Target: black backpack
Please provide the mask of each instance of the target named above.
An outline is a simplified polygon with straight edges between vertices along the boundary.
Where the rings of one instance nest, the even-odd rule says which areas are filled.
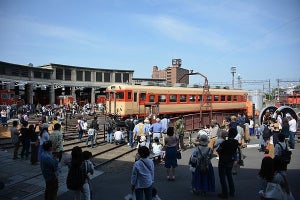
[[[207,172],[209,170],[210,160],[209,154],[211,150],[210,151],[210,147],[206,152],[201,152],[200,148],[198,146],[198,150],[196,154],[197,156],[197,163],[196,167],[202,172]]]
[[[292,153],[289,149],[288,151],[287,145],[285,149],[283,149],[282,145],[279,143],[278,143],[281,148],[281,155],[279,157],[283,160],[285,164],[289,164],[291,159],[291,155]]]
[[[86,171],[85,167],[84,162],[80,165],[76,165],[70,166],[66,181],[67,187],[70,190],[81,190],[85,182],[87,175],[86,176]]]
[[[262,135],[263,139],[267,139],[270,138],[271,134],[271,132],[269,128],[267,127],[269,126],[264,125],[264,127]]]

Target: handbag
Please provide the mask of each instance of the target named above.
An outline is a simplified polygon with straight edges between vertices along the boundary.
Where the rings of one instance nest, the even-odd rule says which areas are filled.
[[[286,196],[283,191],[280,185],[276,183],[268,182],[267,185],[264,195],[265,198],[277,200],[286,200]]]
[[[181,159],[182,158],[181,153],[178,149],[176,155],[177,160],[178,159]]]

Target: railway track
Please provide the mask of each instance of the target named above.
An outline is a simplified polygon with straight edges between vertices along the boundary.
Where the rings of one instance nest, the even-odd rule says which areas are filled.
[[[97,171],[102,167],[131,153],[137,150],[131,148],[125,144],[119,145],[111,144],[104,141],[104,134],[103,129],[99,131],[100,133],[97,137],[97,143],[94,148],[87,147],[85,141],[86,135],[81,142],[77,141],[76,120],[70,120],[67,125],[66,130],[64,142],[64,150],[63,154],[65,158],[70,157],[70,152],[74,146],[80,146],[83,151],[87,150],[93,153],[93,162]],[[31,192],[25,195],[25,194],[22,195],[22,199],[31,199],[40,195],[44,193],[44,182],[39,181],[34,187],[30,186],[33,182],[38,182],[35,180],[43,180],[42,174],[40,170],[39,166],[31,166],[27,160],[27,167],[31,174],[25,178],[19,180],[7,185],[4,190],[0,191],[0,197],[2,192],[3,193],[13,190],[13,188],[30,188]],[[13,146],[11,145],[10,138],[0,139],[1,149],[7,150],[12,157]],[[61,176],[59,176],[59,186],[65,185],[66,177],[68,169],[63,163],[64,167],[62,169]],[[18,162],[24,163],[24,161],[13,161]],[[66,192],[66,188],[64,188],[64,192]],[[28,122],[31,124],[31,121]]]

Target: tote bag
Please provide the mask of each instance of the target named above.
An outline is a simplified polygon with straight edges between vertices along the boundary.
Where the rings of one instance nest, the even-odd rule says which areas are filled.
[[[267,185],[264,195],[265,198],[268,198],[276,200],[286,200],[287,198],[282,189],[280,185],[276,183],[268,182]]]

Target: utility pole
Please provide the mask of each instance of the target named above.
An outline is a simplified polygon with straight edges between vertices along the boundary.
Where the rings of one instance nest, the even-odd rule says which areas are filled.
[[[280,85],[280,79],[277,79],[277,101],[279,101],[280,87],[279,89]]]
[[[271,88],[270,79],[268,80],[269,90],[269,101],[271,101]]]
[[[240,74],[238,74],[238,88],[241,89],[242,89],[242,85],[241,78]]]
[[[232,79],[232,89],[234,89],[234,75],[236,72],[236,67],[234,66],[231,67]]]

